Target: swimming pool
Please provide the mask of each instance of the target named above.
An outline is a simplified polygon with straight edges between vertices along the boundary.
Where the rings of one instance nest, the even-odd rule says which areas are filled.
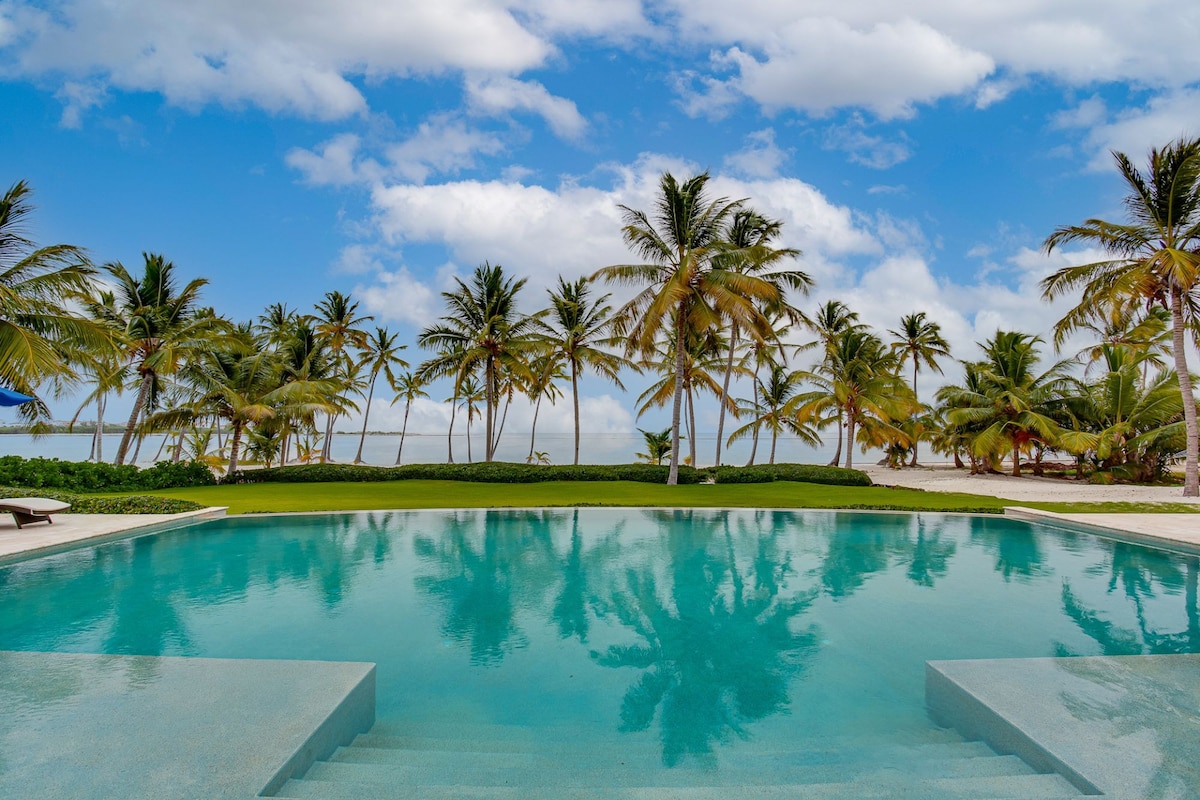
[[[757,511],[574,510],[407,512],[232,518],[24,562],[0,570],[0,649],[155,655],[369,661],[378,664],[377,714],[382,730],[506,729],[551,744],[569,734],[576,744],[623,747],[631,760],[662,770],[741,768],[740,755],[771,741],[925,742],[934,727],[924,711],[924,665],[927,660],[1200,652],[1196,591],[1198,558],[997,518],[954,515]]]

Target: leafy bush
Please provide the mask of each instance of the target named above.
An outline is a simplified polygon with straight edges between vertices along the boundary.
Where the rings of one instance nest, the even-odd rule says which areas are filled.
[[[464,464],[422,464],[397,467],[378,467],[331,464],[301,465],[263,469],[236,471],[222,481],[235,484],[274,482],[290,483],[309,482],[366,482],[408,480],[440,480],[494,483],[529,483],[553,481],[630,481],[648,483],[666,483],[669,467],[644,464],[614,465],[534,465],[522,463],[491,462]],[[680,467],[679,483],[699,483],[706,473],[689,467]]]
[[[132,491],[212,485],[216,482],[211,470],[204,464],[197,462],[159,462],[153,467],[142,469],[132,465],[119,466],[103,463],[61,461],[57,459],[37,458],[27,459],[12,455],[0,457],[0,485],[56,489],[78,492],[105,492]]]
[[[38,490],[37,496],[72,504],[71,513],[100,514],[172,514],[181,513],[202,509],[203,505],[192,501],[169,498],[133,495],[118,497],[99,497],[54,490],[50,491]],[[28,487],[0,487],[0,498],[27,497],[30,493]]]
[[[760,465],[745,467],[721,467],[714,470],[716,482],[725,484],[742,483],[766,483],[776,481],[791,481],[844,486],[871,486],[872,482],[866,473],[856,470],[838,467],[804,464],[785,463],[787,464]]]
[[[274,482],[290,483],[311,482],[366,482],[408,480],[438,480],[504,483],[528,483],[554,481],[629,481],[645,483],[665,483],[670,467],[647,464],[601,465],[533,465],[521,463],[492,462],[465,464],[424,464],[395,467],[378,467],[337,464],[316,464],[238,471],[226,477],[223,482],[236,484]],[[849,486],[868,486],[872,483],[866,473],[842,468],[800,464],[779,464],[749,467],[726,467],[698,470],[684,465],[679,468],[679,482],[692,485],[714,476],[717,483],[767,483],[775,481],[792,481]]]

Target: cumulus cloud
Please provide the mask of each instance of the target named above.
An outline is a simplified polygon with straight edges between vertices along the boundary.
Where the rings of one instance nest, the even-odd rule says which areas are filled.
[[[830,126],[824,130],[823,147],[829,150],[838,150],[846,153],[851,161],[873,169],[884,170],[908,160],[912,155],[912,150],[907,137],[902,132],[896,139],[888,139],[882,136],[867,133],[867,124],[861,114],[855,114],[844,124]]]
[[[748,134],[744,149],[728,155],[725,159],[725,168],[734,174],[750,178],[768,178],[776,176],[789,157],[789,153],[778,146],[775,141],[775,130],[768,128]]]
[[[513,111],[523,111],[537,114],[543,117],[553,132],[561,138],[576,139],[583,135],[587,127],[587,122],[579,112],[574,102],[551,94],[542,84],[535,81],[523,81],[508,77],[494,77],[482,78],[474,77],[467,80],[466,89],[468,104],[473,112],[488,115],[501,115]]]
[[[1110,153],[1114,150],[1128,154],[1137,163],[1141,163],[1150,149],[1161,146],[1182,136],[1200,136],[1200,87],[1167,92],[1153,96],[1143,106],[1110,113],[1098,97],[1085,101],[1071,111],[1057,118],[1058,124],[1065,127],[1075,126],[1085,128],[1084,146],[1092,155],[1088,166],[1094,170],[1113,169],[1114,163]]]
[[[339,186],[357,183],[364,177],[357,160],[361,138],[351,133],[344,133],[336,136],[318,146],[316,150],[312,151],[301,148],[294,148],[286,154],[285,161],[289,166],[301,172],[305,182],[311,185],[326,185]]]

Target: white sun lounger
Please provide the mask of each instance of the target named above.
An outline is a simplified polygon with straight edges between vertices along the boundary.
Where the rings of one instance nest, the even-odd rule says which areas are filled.
[[[24,497],[26,498],[14,498],[0,499],[0,513],[10,512],[13,516],[19,530],[26,524],[43,521],[52,525],[51,514],[67,511],[72,505],[64,502],[43,498]]]

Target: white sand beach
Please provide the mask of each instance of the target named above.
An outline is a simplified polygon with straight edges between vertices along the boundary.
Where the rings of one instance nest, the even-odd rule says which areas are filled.
[[[1041,478],[1030,475],[1016,478],[1006,475],[984,474],[971,476],[967,469],[957,469],[950,465],[924,466],[897,470],[874,465],[862,468],[876,484],[905,487],[938,492],[956,492],[985,495],[1020,501],[1071,502],[1166,502],[1200,504],[1200,498],[1183,498],[1181,486],[1167,486],[1093,485],[1082,482],[1053,478]]]

